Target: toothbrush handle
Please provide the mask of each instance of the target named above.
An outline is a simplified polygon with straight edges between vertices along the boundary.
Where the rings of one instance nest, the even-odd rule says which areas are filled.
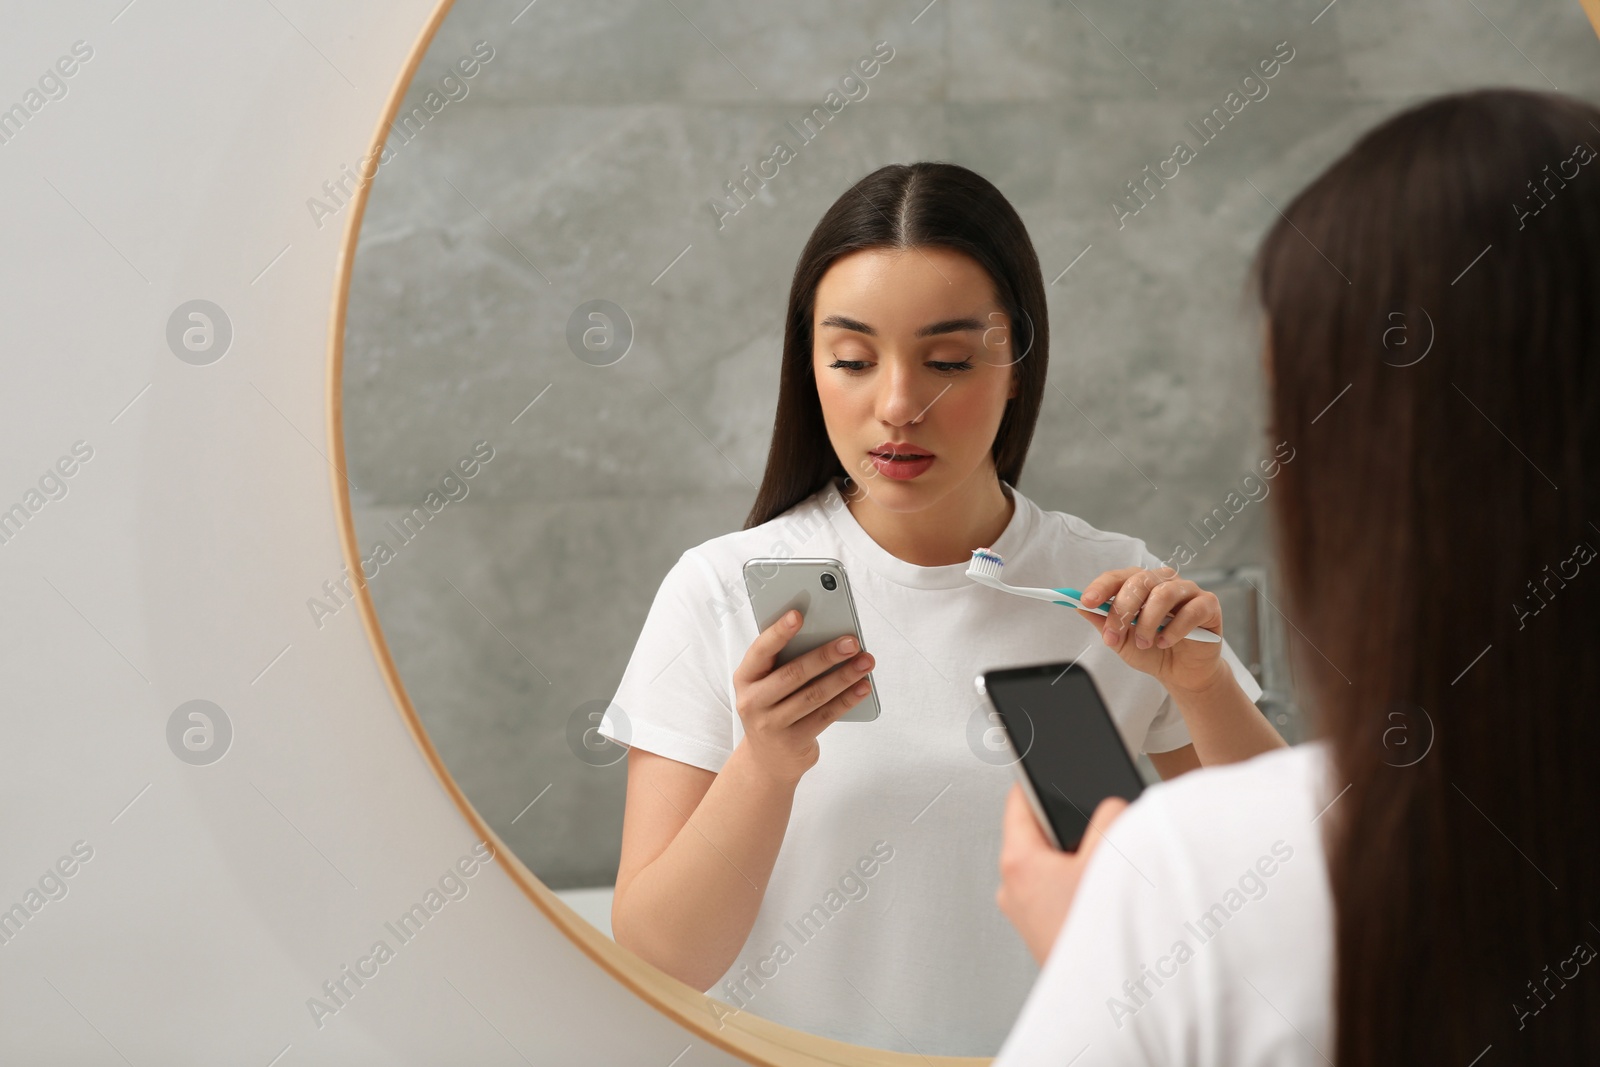
[[[1203,643],[1221,643],[1220,636],[1208,630],[1197,628],[1185,635],[1185,639],[1193,640]],[[1082,591],[1070,588],[1062,588],[1055,591],[1067,596],[1081,606]],[[1096,608],[1083,607],[1082,609],[1109,616],[1111,601],[1106,601]],[[1172,621],[1173,616],[1168,615],[1158,628],[1158,632]]]

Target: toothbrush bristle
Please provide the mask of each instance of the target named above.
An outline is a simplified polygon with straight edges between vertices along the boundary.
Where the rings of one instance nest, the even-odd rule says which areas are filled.
[[[968,575],[981,575],[998,578],[1002,573],[1004,561],[1000,555],[986,548],[980,548],[973,551],[971,560],[967,571]]]

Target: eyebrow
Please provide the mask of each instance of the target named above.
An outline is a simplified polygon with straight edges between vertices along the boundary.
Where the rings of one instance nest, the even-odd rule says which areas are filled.
[[[915,334],[918,338],[953,333],[984,329],[983,323],[976,318],[964,317],[939,321],[920,328]],[[869,325],[846,316],[834,314],[823,319],[819,326],[830,326],[861,333],[870,336],[877,336],[876,330]]]

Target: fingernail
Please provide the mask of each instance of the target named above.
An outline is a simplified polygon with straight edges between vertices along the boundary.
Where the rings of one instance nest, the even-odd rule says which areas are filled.
[[[839,641],[838,648],[840,652],[848,654],[857,650],[857,643],[853,637],[845,637]]]
[[[1105,644],[1113,649],[1117,647],[1120,639],[1118,632],[1107,626],[1102,632]]]
[[[1152,643],[1148,638],[1141,634],[1137,634],[1135,639],[1138,647],[1144,649],[1150,648]]]
[[[792,627],[798,624],[800,620],[800,612],[792,610],[785,615],[785,624]]]

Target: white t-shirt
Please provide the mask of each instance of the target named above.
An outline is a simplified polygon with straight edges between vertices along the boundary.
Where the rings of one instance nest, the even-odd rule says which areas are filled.
[[[994,1055],[1040,970],[994,903],[1004,802],[1015,775],[973,678],[987,669],[1076,659],[1096,682],[1131,753],[1169,751],[1190,743],[1187,726],[1158,681],[1126,665],[1073,609],[996,591],[966,578],[966,562],[929,568],[902,561],[877,544],[852,515],[833,482],[783,514],[755,528],[721,535],[683,553],[658,590],[617,693],[598,730],[603,736],[716,772],[743,736],[731,675],[758,633],[741,572],[748,558],[794,556],[838,559],[848,576],[882,711],[874,722],[834,722],[819,735],[820,758],[797,786],[790,820],[754,926],[733,967],[707,992],[738,1009],[823,1036],[899,1051],[955,1055]],[[1045,511],[1008,485],[1017,507],[995,544],[1010,585],[1081,588],[1109,568],[1160,563],[1141,540],[1096,529],[1070,514]],[[1226,644],[1222,652],[1252,701],[1262,690]]]
[[[1183,1063],[1200,1067],[1277,1067],[1331,1063],[1332,1025],[1333,916],[1320,818],[1342,790],[1328,779],[1326,743],[1312,742],[1236,764],[1202,769],[1149,788],[1112,826],[1085,872],[1065,924],[994,1067],[1053,1067]]]

